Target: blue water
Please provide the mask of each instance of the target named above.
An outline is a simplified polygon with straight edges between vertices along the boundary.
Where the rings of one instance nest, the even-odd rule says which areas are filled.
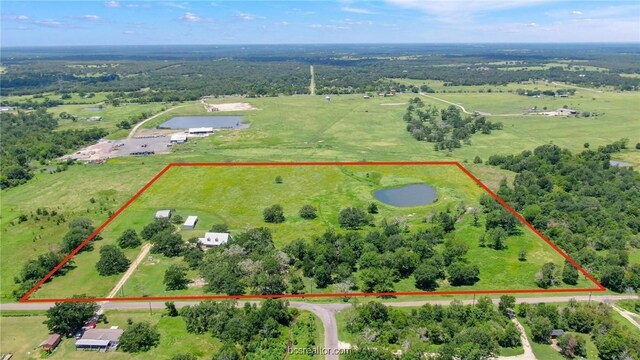
[[[202,127],[211,127],[217,129],[226,129],[231,128],[235,129],[240,128],[246,128],[248,124],[242,124],[244,117],[242,116],[177,116],[159,125],[159,128],[176,129],[184,129]]]
[[[392,188],[379,190],[374,193],[376,199],[386,204],[401,207],[406,207],[423,205],[433,203],[436,199],[436,190],[429,186],[424,184],[412,184],[394,188]]]

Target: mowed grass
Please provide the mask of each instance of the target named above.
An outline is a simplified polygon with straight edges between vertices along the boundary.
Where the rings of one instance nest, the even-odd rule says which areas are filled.
[[[155,211],[162,209],[173,209],[184,218],[190,215],[200,216],[196,230],[181,231],[184,239],[201,236],[214,224],[227,223],[233,235],[252,227],[265,226],[271,230],[276,247],[281,248],[295,239],[303,238],[309,241],[328,230],[343,231],[338,224],[338,211],[347,206],[365,207],[370,202],[379,203],[380,213],[375,216],[376,225],[384,218],[405,217],[414,230],[425,226],[423,222],[435,213],[461,205],[477,208],[482,189],[455,166],[447,165],[397,165],[315,166],[248,166],[172,167],[102,232],[103,240],[95,243],[96,250],[79,254],[74,259],[76,269],[47,283],[35,294],[36,298],[58,297],[84,293],[94,296],[105,296],[117,280],[117,276],[101,277],[96,273],[95,264],[99,258],[97,248],[115,241],[126,228],[133,228],[139,231],[154,218]],[[473,226],[471,216],[465,216],[458,224],[454,236],[459,241],[465,242],[470,249],[467,258],[480,268],[480,281],[472,286],[454,287],[443,283],[439,290],[506,289],[535,289],[535,275],[544,263],[551,261],[561,265],[563,258],[528,229],[523,228],[522,234],[507,239],[508,249],[500,251],[479,247],[477,240],[483,232],[483,226]],[[153,261],[145,260],[128,281],[120,296],[164,296],[202,293],[197,287],[182,291],[165,292],[162,280],[167,267],[180,261],[155,255]],[[393,207],[377,202],[373,194],[375,190],[413,183],[426,183],[436,189],[438,200],[433,204],[414,207]],[[268,224],[263,221],[263,209],[275,204],[282,204],[287,220],[281,224]],[[298,211],[306,203],[318,208],[318,218],[313,220],[299,218]],[[416,291],[413,278],[408,278],[395,285],[397,291]],[[316,289],[309,284],[308,293],[335,292],[334,288]],[[521,249],[527,250],[527,261],[518,261],[518,254]],[[135,258],[138,249],[126,250],[129,259]],[[583,279],[575,288],[590,287],[590,282]],[[274,179],[280,175],[284,182],[278,185]],[[190,276],[194,280],[198,275],[191,271]],[[360,231],[365,233],[369,228]]]

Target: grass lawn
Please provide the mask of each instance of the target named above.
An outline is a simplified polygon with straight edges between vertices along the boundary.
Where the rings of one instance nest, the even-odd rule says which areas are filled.
[[[436,211],[441,211],[461,205],[477,208],[482,189],[456,167],[447,165],[430,166],[408,165],[381,166],[360,165],[356,166],[247,166],[175,167],[170,169],[102,232],[103,240],[95,243],[96,250],[79,254],[74,258],[76,269],[47,283],[34,296],[38,298],[69,296],[82,293],[98,296],[107,295],[119,276],[102,277],[97,274],[95,264],[99,258],[98,247],[114,242],[125,229],[134,228],[139,232],[151,220],[158,209],[173,209],[185,219],[188,215],[199,215],[198,229],[181,232],[184,239],[200,236],[215,223],[228,223],[232,234],[240,232],[249,226],[267,226],[272,232],[277,249],[298,238],[311,239],[329,229],[341,230],[337,221],[339,211],[346,206],[357,206],[363,209],[370,202],[379,203],[379,214],[375,216],[375,224],[384,218],[405,217],[413,229],[424,227],[423,220]],[[561,266],[562,257],[529,230],[524,228],[521,234],[507,239],[507,249],[500,251],[478,247],[477,240],[483,232],[483,226],[473,226],[471,216],[465,216],[458,224],[453,236],[469,246],[468,260],[480,267],[480,281],[474,285],[455,287],[442,283],[439,290],[506,289],[535,289],[535,275],[545,262],[553,261]],[[155,257],[153,262],[144,261],[125,285],[124,296],[150,296],[195,294],[199,289],[165,292],[162,283],[165,268],[180,260]],[[373,195],[375,190],[413,183],[425,183],[435,188],[438,201],[429,205],[403,208],[385,205],[377,201]],[[265,224],[262,218],[262,210],[274,204],[282,204],[287,220],[281,224]],[[311,204],[318,209],[318,219],[305,221],[296,213],[305,204]],[[417,291],[410,277],[396,285],[396,291]],[[518,261],[518,251],[527,249],[527,261]],[[319,292],[336,292],[330,287],[326,289],[309,289],[308,293]],[[136,257],[138,249],[125,251],[130,260]],[[583,279],[575,288],[589,287],[590,283]],[[275,176],[283,177],[283,184],[275,184]]]

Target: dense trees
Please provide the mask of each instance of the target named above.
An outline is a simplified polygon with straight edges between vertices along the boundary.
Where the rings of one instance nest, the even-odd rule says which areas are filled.
[[[100,248],[100,259],[96,264],[96,268],[98,272],[101,276],[108,276],[113,275],[124,272],[128,269],[130,262],[119,248],[114,245],[106,245]]]
[[[614,291],[622,292],[629,288],[638,289],[638,282],[628,280],[635,279],[635,264],[629,262],[627,251],[629,247],[640,247],[638,236],[640,229],[640,195],[637,189],[640,184],[640,175],[632,169],[610,166],[611,154],[625,148],[627,141],[623,140],[596,149],[588,148],[577,155],[550,144],[513,156],[496,155],[489,158],[488,164],[499,166],[517,173],[511,187],[504,181],[496,193],[522,214],[531,223],[564,250],[583,267],[596,276],[602,284]],[[567,265],[561,277],[569,285],[577,281],[576,272]],[[488,217],[487,224],[498,224],[509,232],[509,224],[503,222],[498,214]],[[545,279],[540,286],[552,286],[548,270]]]
[[[480,132],[484,134],[490,134],[492,130],[498,130],[502,129],[502,123],[493,123],[485,118],[476,116],[463,118],[459,108],[457,106],[451,105],[446,109],[439,111],[431,105],[425,106],[421,99],[417,97],[411,100],[403,119],[407,123],[407,129],[416,140],[435,143],[434,147],[436,151],[441,150],[451,150],[461,147],[462,142],[470,144],[470,139],[472,135]]]
[[[2,112],[0,126],[0,133],[2,133],[2,148],[0,152],[0,188],[4,189],[25,183],[33,177],[32,161],[47,161],[55,159],[68,153],[77,148],[104,137],[108,133],[101,129],[93,129],[54,131],[58,126],[57,120],[43,109],[37,111],[25,112],[20,111],[16,113]],[[5,83],[3,78],[3,88]]]
[[[370,302],[356,306],[354,310],[347,310],[347,331],[358,336],[360,340],[358,347],[375,351],[382,351],[382,353],[371,353],[369,358],[377,358],[392,346],[403,345],[403,354],[416,354],[408,359],[421,358],[425,351],[424,345],[437,345],[439,356],[445,359],[459,358],[480,359],[495,356],[500,346],[507,347],[520,347],[520,336],[518,331],[508,318],[497,311],[489,298],[481,297],[476,306],[465,306],[456,300],[449,306],[432,305],[428,304],[413,310],[409,313],[374,302]]]
[[[584,356],[588,356],[585,337],[589,335],[597,347],[599,359],[620,359],[625,357],[634,359],[640,357],[640,341],[634,331],[625,327],[613,320],[610,313],[612,311],[607,305],[600,303],[579,303],[573,300],[568,305],[544,304],[521,304],[518,308],[518,315],[526,319],[531,329],[533,340],[540,343],[549,343],[551,330],[556,329],[563,329],[566,333],[558,338],[557,342],[563,354],[568,358]]]
[[[156,328],[148,322],[137,322],[127,328],[120,337],[119,344],[119,349],[125,352],[145,352],[156,346],[160,340],[160,335]]]
[[[182,308],[180,313],[186,324],[188,332],[200,334],[207,332],[226,343],[215,357],[217,359],[231,359],[238,356],[234,346],[238,346],[247,354],[258,350],[263,351],[262,355],[272,358],[280,357],[282,353],[282,343],[276,340],[280,335],[283,328],[291,324],[292,317],[288,309],[288,304],[280,300],[268,299],[261,303],[260,308],[255,305],[245,304],[244,308],[238,308],[234,301],[213,302],[205,301],[197,305]],[[229,352],[233,354],[229,358]]]
[[[85,322],[94,316],[99,307],[95,302],[59,302],[49,309],[46,314],[47,318],[44,322],[51,333],[57,333],[66,336],[71,336],[85,324]],[[86,296],[74,296],[74,298],[83,298]]]

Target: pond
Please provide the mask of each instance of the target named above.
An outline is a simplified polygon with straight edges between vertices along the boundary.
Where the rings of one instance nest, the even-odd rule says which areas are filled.
[[[249,124],[243,124],[244,116],[177,116],[159,125],[159,128],[172,129],[184,129],[204,127],[210,127],[216,129],[232,129],[247,128]]]
[[[386,204],[401,207],[406,207],[424,205],[432,203],[436,200],[436,190],[425,184],[411,184],[404,186],[393,188],[379,190],[374,193],[376,199]]]

